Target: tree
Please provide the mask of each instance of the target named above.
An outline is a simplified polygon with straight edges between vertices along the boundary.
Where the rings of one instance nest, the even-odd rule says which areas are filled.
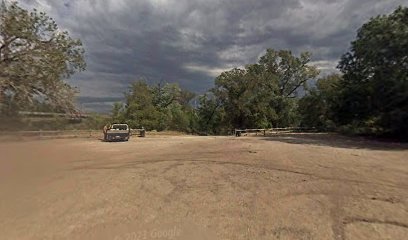
[[[143,127],[149,130],[156,130],[160,131],[165,130],[176,130],[180,131],[191,132],[192,126],[196,123],[192,121],[194,117],[194,112],[189,103],[195,95],[189,91],[181,89],[177,84],[161,83],[150,87],[145,81],[140,80],[132,83],[129,90],[125,95],[126,105],[119,103],[114,104],[112,111],[112,117],[114,121],[126,122],[133,128],[138,128]]]
[[[290,51],[284,50],[276,51],[268,48],[266,54],[260,58],[259,65],[261,65],[263,70],[261,73],[264,79],[264,87],[273,92],[277,95],[284,98],[292,98],[297,96],[299,87],[306,87],[308,81],[316,77],[319,73],[316,67],[307,65],[311,59],[311,54],[308,52],[301,53],[299,57],[294,56]]]
[[[221,102],[213,96],[208,94],[205,94],[199,97],[199,105],[196,111],[197,113],[197,126],[196,131],[200,134],[219,134],[224,133],[232,128],[225,120],[226,116],[225,115],[225,109],[221,107]]]
[[[0,110],[4,113],[29,105],[36,99],[41,99],[51,105],[65,109],[67,111],[74,111],[74,95],[76,90],[62,80],[68,78],[76,72],[84,70],[86,66],[84,59],[84,51],[80,40],[75,40],[70,37],[68,32],[60,30],[54,20],[42,12],[38,12],[35,8],[32,12],[22,9],[15,1],[9,4],[3,1],[0,6],[0,103],[4,103]]]
[[[339,84],[341,80],[341,76],[337,74],[334,74],[318,79],[315,86],[307,92],[308,93],[299,100],[299,112],[301,116],[301,125],[304,127],[313,127],[319,130],[335,130],[334,120],[335,116],[335,110],[338,104],[338,100]]]
[[[195,94],[190,92],[186,90],[181,89],[178,84],[174,83],[165,83],[161,82],[156,85],[151,87],[151,89],[153,96],[153,104],[160,113],[159,124],[158,129],[161,130],[168,129],[182,131],[190,131],[190,120],[192,108],[189,103],[193,99]]]
[[[153,95],[150,86],[144,81],[137,81],[132,83],[129,90],[125,95],[126,102],[124,110],[124,118],[129,125],[133,128],[138,128],[143,127],[149,130],[157,129],[159,125],[159,121],[161,113],[156,108],[153,103],[154,96]]]
[[[364,132],[370,132],[404,137],[408,136],[408,127],[406,123],[408,122],[408,8],[404,7],[400,7],[389,15],[383,15],[373,18],[358,30],[357,39],[351,43],[351,47],[350,51],[344,54],[339,64],[339,68],[344,74],[341,84],[341,105],[337,110],[337,115],[338,123],[342,125],[355,125],[358,127],[365,128]]]
[[[208,112],[211,114],[207,117],[212,117],[215,109],[221,107],[228,113],[227,117],[230,125],[236,127],[240,127],[249,126],[250,123],[246,121],[249,114],[248,108],[245,107],[248,102],[248,94],[251,94],[253,92],[249,85],[250,81],[248,81],[246,77],[247,71],[243,69],[238,69],[236,68],[229,71],[221,73],[222,74],[215,79],[215,87],[212,91],[214,95],[215,99],[211,99],[207,100],[206,97],[201,99],[203,106],[207,106],[211,108],[203,112]],[[212,119],[208,119],[207,121],[212,121]]]
[[[119,122],[117,123],[123,122],[125,121],[124,116],[124,106],[122,102],[116,102],[113,104],[112,113],[111,111],[112,120],[115,122]]]
[[[157,108],[161,109],[165,109],[170,105],[175,102],[176,102],[180,99],[181,91],[181,90],[177,84],[164,84],[161,82],[156,85],[152,87],[151,86],[151,90],[153,95],[153,103]]]
[[[258,63],[248,65],[243,69],[233,69],[223,73],[215,79],[215,87],[211,91],[225,112],[226,125],[236,128],[254,128],[278,126],[283,127],[297,125],[299,120],[297,113],[297,96],[299,89],[307,87],[307,82],[317,76],[319,72],[315,67],[307,65],[310,61],[310,54],[306,52],[297,57],[293,55],[290,51],[268,49],[265,55],[261,57]]]

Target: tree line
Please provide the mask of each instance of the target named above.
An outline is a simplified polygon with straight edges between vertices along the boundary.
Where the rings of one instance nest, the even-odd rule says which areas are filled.
[[[337,68],[339,72],[322,78],[317,68],[311,65],[311,54],[306,51],[297,55],[288,50],[267,49],[265,54],[255,63],[249,64],[242,68],[234,68],[219,75],[214,82],[214,87],[204,94],[198,96],[171,83],[148,84],[142,80],[133,82],[124,96],[125,102],[113,105],[111,121],[126,122],[135,128],[143,127],[149,130],[176,130],[199,134],[224,134],[236,128],[261,128],[302,126],[324,131],[339,131],[348,133],[395,137],[407,139],[408,135],[408,17],[408,7],[399,7],[393,13],[372,18],[358,30],[356,39],[352,41],[349,51],[343,54]],[[2,1],[0,7],[0,119],[12,119],[20,109],[40,109],[45,108],[60,112],[75,112],[74,97],[76,90],[64,81],[76,72],[85,70],[84,50],[80,40],[71,38],[67,32],[60,30],[54,20],[42,12],[24,10],[16,2],[8,3]]]
[[[115,120],[121,120],[159,130],[169,129],[182,130],[194,133],[215,134],[225,134],[236,128],[242,129],[249,128],[292,127],[298,126],[312,128],[321,131],[338,131],[346,133],[394,137],[407,140],[408,131],[408,8],[399,7],[393,13],[372,18],[358,30],[357,37],[351,44],[350,50],[343,55],[337,67],[340,72],[318,78],[319,72],[317,68],[310,65],[311,53],[305,52],[297,56],[288,50],[267,49],[266,54],[261,57],[257,63],[247,65],[242,69],[236,68],[222,73],[215,79],[214,87],[205,94],[197,97],[198,105],[194,108],[187,102],[194,98],[192,93],[181,102],[165,100],[163,105],[159,99],[178,99],[178,94],[183,91],[176,85],[157,86],[149,87],[145,82],[137,82],[132,85],[131,90],[126,96],[126,104],[114,107],[113,115]]]

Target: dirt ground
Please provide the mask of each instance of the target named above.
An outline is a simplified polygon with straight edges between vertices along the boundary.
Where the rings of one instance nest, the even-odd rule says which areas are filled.
[[[144,138],[133,138],[128,142],[107,143],[96,139],[54,139],[13,142],[0,142],[0,239],[221,239],[333,239],[337,240],[386,239],[408,239],[408,145],[376,142],[325,134],[283,134],[269,137],[209,137],[187,136],[152,136]]]

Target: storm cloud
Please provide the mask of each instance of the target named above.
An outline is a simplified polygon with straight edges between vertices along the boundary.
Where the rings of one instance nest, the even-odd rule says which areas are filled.
[[[61,29],[68,30],[73,37],[82,39],[86,52],[87,71],[75,75],[68,83],[80,88],[80,101],[86,110],[106,111],[112,102],[121,99],[125,90],[132,81],[142,78],[151,83],[162,81],[179,83],[182,87],[201,94],[212,87],[214,78],[223,71],[257,61],[267,48],[282,49],[289,49],[297,54],[303,51],[310,51],[313,55],[313,63],[325,73],[334,71],[340,56],[348,49],[350,41],[355,38],[356,30],[371,17],[381,14],[388,14],[400,5],[407,5],[405,0],[251,0],[94,0],[20,0],[25,7],[43,10],[56,20]]]

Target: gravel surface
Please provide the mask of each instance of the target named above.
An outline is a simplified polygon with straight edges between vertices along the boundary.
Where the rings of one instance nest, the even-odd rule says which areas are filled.
[[[153,136],[142,138],[135,137],[126,142],[103,142],[96,138],[84,139],[53,139],[13,142],[0,142],[0,239],[232,239],[333,239],[337,240],[388,239],[408,239],[408,145],[377,142],[326,134],[282,134],[268,137],[239,137]]]

